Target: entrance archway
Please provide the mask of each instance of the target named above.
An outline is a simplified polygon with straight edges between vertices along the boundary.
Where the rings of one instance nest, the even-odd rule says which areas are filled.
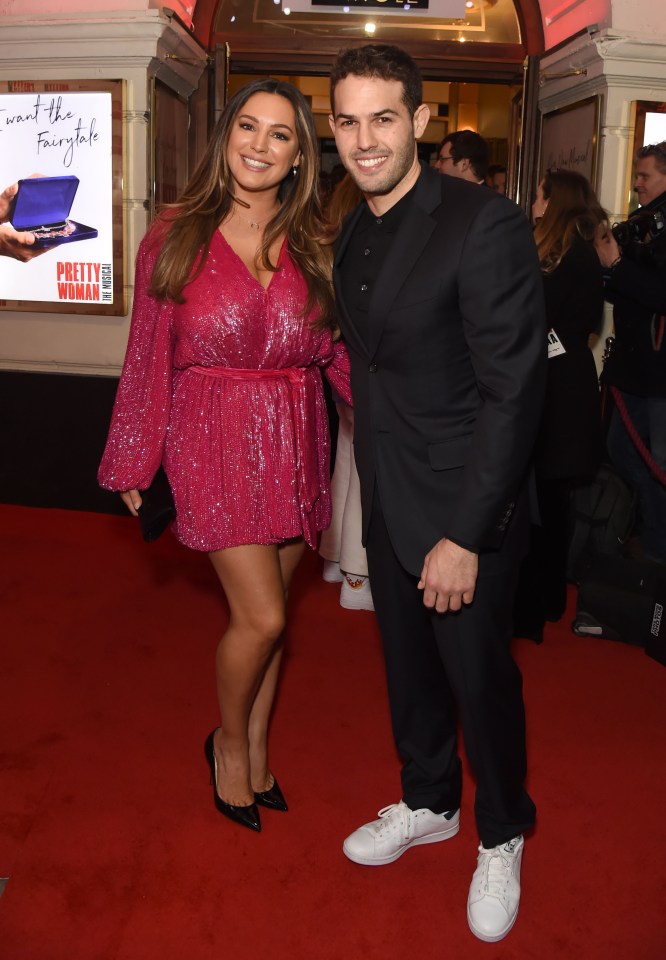
[[[523,91],[513,99],[517,102],[505,133],[484,133],[486,137],[504,139],[503,156],[495,158],[509,166],[511,191],[516,199],[527,197],[532,173],[529,155],[523,156],[521,144],[533,142],[537,112],[537,60],[546,48],[540,0],[485,0],[481,31],[470,30],[462,44],[454,21],[434,25],[430,32],[413,26],[402,29],[393,26],[393,35],[385,41],[403,45],[420,65],[425,80],[480,86],[486,91],[493,84]],[[339,11],[333,16],[292,13],[293,29],[286,29],[280,6],[274,6],[272,0],[260,0],[252,6],[241,0],[198,0],[193,15],[193,27],[196,36],[212,55],[213,116],[217,116],[226,98],[230,74],[239,78],[269,72],[294,76],[325,77],[339,49],[363,38],[361,33],[352,34]],[[495,27],[499,17],[503,22],[503,30]],[[507,104],[507,117],[512,108]]]
[[[522,41],[520,45],[523,55],[538,55],[545,50],[542,15],[539,0],[512,0],[520,27]],[[224,0],[198,0],[193,15],[193,26],[195,34],[202,44],[212,51],[220,38],[217,26],[219,8],[223,5]],[[439,46],[439,56],[446,57],[456,53],[455,45],[442,40]],[[331,46],[337,49],[348,42],[348,38],[330,36]],[[472,42],[466,46],[468,54],[477,46],[497,46],[493,44],[476,44]],[[262,56],[269,52],[264,48]]]

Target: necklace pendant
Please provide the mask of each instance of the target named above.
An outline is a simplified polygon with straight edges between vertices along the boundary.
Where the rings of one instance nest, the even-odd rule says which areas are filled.
[[[250,228],[254,230],[259,230],[259,228],[260,224],[258,222],[254,221],[248,221]]]

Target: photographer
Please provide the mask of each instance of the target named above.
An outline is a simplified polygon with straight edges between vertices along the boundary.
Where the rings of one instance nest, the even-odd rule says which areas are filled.
[[[666,561],[666,488],[662,481],[666,463],[666,345],[664,341],[666,306],[666,146],[666,141],[639,149],[637,156],[635,187],[641,206],[635,214],[596,242],[597,253],[605,270],[605,297],[614,307],[615,343],[602,375],[602,382],[618,391],[609,428],[608,451],[612,461],[637,492],[639,507],[637,531],[643,554],[648,558]],[[638,438],[648,451],[649,464],[637,447]],[[661,469],[662,477],[654,475]],[[622,415],[621,406],[629,417]]]

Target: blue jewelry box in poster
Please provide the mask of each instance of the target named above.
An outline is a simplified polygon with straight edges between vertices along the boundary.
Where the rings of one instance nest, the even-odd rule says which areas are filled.
[[[68,219],[79,184],[78,176],[66,176],[26,178],[18,181],[18,191],[14,199],[11,222],[16,230],[35,233],[35,246],[53,246],[98,237],[97,229]]]

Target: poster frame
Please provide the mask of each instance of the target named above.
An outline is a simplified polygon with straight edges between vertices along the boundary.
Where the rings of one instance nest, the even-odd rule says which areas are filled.
[[[551,148],[563,153],[580,150],[583,142],[590,145],[590,161],[583,169],[563,163],[562,167],[576,170],[586,176],[595,190],[597,186],[598,156],[601,110],[601,94],[596,94],[586,98],[542,114],[539,143],[538,182],[542,179],[548,168],[556,165],[548,163],[548,157],[552,155]]]
[[[77,79],[63,79],[33,80],[23,78],[19,81],[0,80],[0,94],[23,93],[111,93],[112,167],[112,239],[113,301],[108,304],[92,302],[79,303],[70,301],[40,301],[0,299],[0,310],[77,315],[122,316],[127,313],[127,299],[125,285],[126,224],[123,197],[124,169],[125,155],[123,121],[126,97],[126,81],[121,79],[114,80],[100,79],[89,80]]]

